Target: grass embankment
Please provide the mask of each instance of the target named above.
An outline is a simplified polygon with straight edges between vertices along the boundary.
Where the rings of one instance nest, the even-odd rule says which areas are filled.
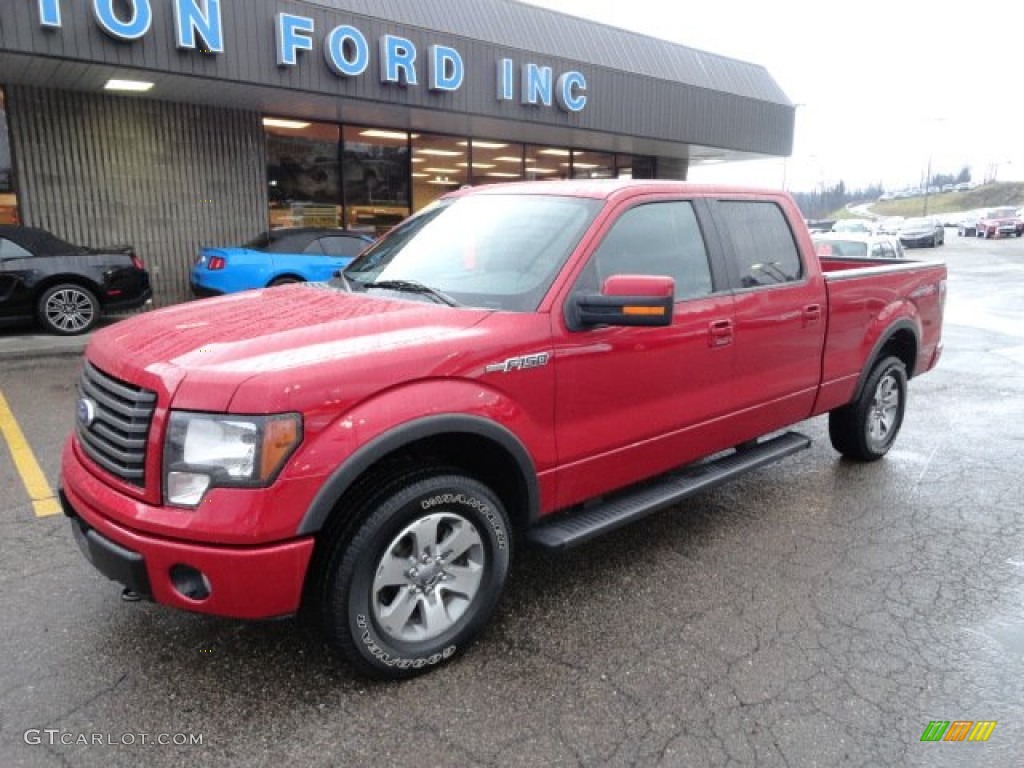
[[[939,193],[928,196],[928,214],[936,214],[966,211],[979,208],[1006,206],[1021,207],[1024,203],[1024,182],[992,182],[967,191]],[[925,196],[884,201],[871,204],[870,209],[876,216],[899,216],[910,217],[923,215]]]

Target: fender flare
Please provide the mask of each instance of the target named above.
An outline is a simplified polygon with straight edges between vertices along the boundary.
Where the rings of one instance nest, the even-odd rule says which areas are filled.
[[[508,452],[515,460],[524,483],[527,504],[526,519],[536,520],[540,494],[536,471],[532,458],[520,440],[505,427],[482,417],[463,414],[440,414],[426,417],[391,428],[359,448],[333,471],[317,493],[302,519],[296,532],[297,536],[313,535],[321,530],[341,497],[366,470],[381,458],[413,442],[426,438],[453,433],[472,434],[492,440]]]
[[[905,317],[896,321],[886,328],[876,341],[858,378],[857,384],[851,402],[858,400],[863,392],[865,383],[880,355],[882,350],[892,339],[895,334],[900,331],[909,331],[915,339],[915,351],[920,349],[920,332],[917,326],[910,318]],[[908,380],[913,376],[913,371],[908,369],[907,375]]]

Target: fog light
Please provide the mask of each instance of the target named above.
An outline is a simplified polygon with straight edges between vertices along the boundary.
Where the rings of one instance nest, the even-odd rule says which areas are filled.
[[[211,479],[208,475],[200,473],[171,471],[167,475],[167,498],[170,503],[185,506],[197,506],[211,483]]]
[[[189,599],[199,601],[204,600],[210,596],[212,589],[208,580],[202,572],[191,566],[176,563],[170,570],[169,575],[174,587],[180,594]]]

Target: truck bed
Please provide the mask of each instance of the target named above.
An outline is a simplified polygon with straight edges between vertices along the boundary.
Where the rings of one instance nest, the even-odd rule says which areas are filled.
[[[820,258],[829,300],[828,328],[822,366],[822,388],[814,412],[820,414],[846,403],[852,398],[864,369],[864,361],[872,359],[875,344],[894,317],[906,318],[907,333],[916,336],[916,363],[906,371],[909,377],[922,373],[935,365],[939,352],[946,272],[945,263],[895,259],[840,257]]]

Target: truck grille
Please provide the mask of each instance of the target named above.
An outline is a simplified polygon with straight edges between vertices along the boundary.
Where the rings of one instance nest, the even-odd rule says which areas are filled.
[[[112,474],[136,486],[144,487],[147,438],[157,398],[154,392],[119,381],[86,362],[79,384],[80,399],[76,423],[76,431],[83,450],[98,465]]]

